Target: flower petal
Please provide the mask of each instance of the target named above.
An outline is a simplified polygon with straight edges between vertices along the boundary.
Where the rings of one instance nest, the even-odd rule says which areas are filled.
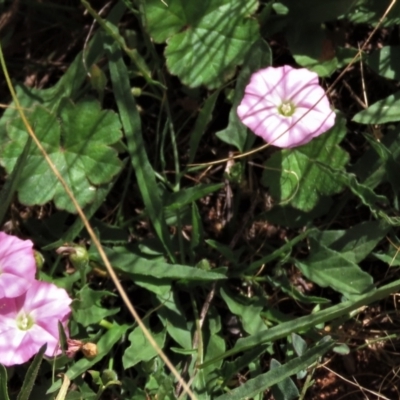
[[[0,232],[0,271],[12,273],[12,274],[23,277],[27,279],[34,279],[36,271],[36,264],[33,252],[33,243],[29,240],[22,240],[12,235],[8,235],[4,232]]]
[[[27,361],[40,350],[39,349],[47,342],[46,356],[53,356],[60,353],[59,342],[58,320],[62,323],[68,334],[66,326],[71,311],[69,305],[72,301],[65,290],[57,287],[53,284],[45,282],[41,282],[34,280],[24,294],[14,298],[4,298],[0,299],[0,363],[8,366],[23,363]],[[22,313],[27,316],[30,322],[25,328],[21,328],[20,319]]]
[[[10,273],[4,272],[0,276],[0,296],[2,296],[10,298],[19,296],[25,293],[31,285],[32,281]]]
[[[35,353],[30,352],[30,350],[20,345],[23,343],[25,332],[10,327],[9,329],[0,332],[0,353],[1,355],[0,360],[1,364],[6,366],[10,366],[23,363],[29,360]]]
[[[58,316],[60,320],[65,314],[70,314],[70,308],[69,306],[72,301],[65,290],[57,287],[53,284],[47,282],[33,281],[31,286],[25,294],[27,307],[24,311],[33,312],[41,318]]]
[[[318,83],[318,78],[317,74],[306,69],[295,69],[289,66],[276,68],[270,67],[258,71],[253,74],[245,90],[245,94],[237,109],[237,113],[243,124],[249,128],[257,135],[261,137],[267,142],[282,148],[290,148],[304,144],[328,130],[335,124],[335,114],[331,109],[328,99],[323,89]],[[294,108],[294,115],[281,115],[280,106],[289,102]]]

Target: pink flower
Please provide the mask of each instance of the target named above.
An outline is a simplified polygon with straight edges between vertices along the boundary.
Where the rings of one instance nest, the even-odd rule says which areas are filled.
[[[306,69],[295,69],[289,66],[277,67],[279,68],[270,67],[257,71],[252,75],[249,83],[246,87],[244,96],[236,112],[243,123],[257,135],[261,137],[267,142],[281,148],[290,148],[305,144],[325,132],[333,126],[335,121],[335,114],[332,110],[323,88],[319,85],[317,74]]]
[[[0,232],[0,298],[5,297],[15,297],[24,293],[28,288],[35,277],[36,269],[36,264],[33,251],[33,243],[29,240],[21,240],[15,236],[9,235],[3,232]]]
[[[47,347],[45,355],[51,357],[60,353],[58,323],[59,320],[67,331],[66,327],[70,313],[70,306],[71,300],[65,290],[61,289],[50,283],[37,281],[35,280],[24,294],[18,297],[0,299],[0,363],[6,366],[21,364],[27,361],[38,352],[42,345],[47,343]]]

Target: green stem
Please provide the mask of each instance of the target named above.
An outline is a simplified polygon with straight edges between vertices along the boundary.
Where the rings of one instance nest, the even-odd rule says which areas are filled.
[[[110,322],[104,319],[99,322],[99,324],[100,326],[108,330],[112,329],[114,325]]]

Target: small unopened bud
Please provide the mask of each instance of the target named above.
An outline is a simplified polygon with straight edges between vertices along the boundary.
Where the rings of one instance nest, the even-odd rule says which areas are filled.
[[[108,369],[104,370],[103,370],[101,374],[101,379],[103,383],[103,385],[106,385],[112,382],[116,382],[118,380],[118,376],[116,372],[112,370]]]
[[[89,261],[89,256],[87,251],[85,247],[79,245],[73,244],[67,244],[58,248],[56,251],[59,254],[68,255],[69,258],[73,266],[78,270],[83,270],[87,265]]]
[[[134,97],[140,97],[142,93],[142,89],[138,87],[133,87],[132,89],[131,87],[131,92]]]
[[[69,258],[71,262],[76,269],[81,269],[85,268],[89,261],[89,256],[87,251],[85,247],[79,246],[75,246],[73,247],[74,251],[70,253]]]
[[[94,343],[90,343],[90,342],[84,344],[81,349],[85,357],[89,358],[93,358],[97,356],[98,352],[97,345]]]
[[[39,252],[35,250],[34,251],[34,255],[36,266],[38,270],[41,270],[44,264],[44,260],[45,262],[43,255]]]

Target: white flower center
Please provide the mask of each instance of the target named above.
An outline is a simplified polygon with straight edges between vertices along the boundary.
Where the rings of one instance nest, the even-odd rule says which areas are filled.
[[[23,311],[17,316],[16,320],[17,326],[20,330],[24,331],[28,330],[34,325],[34,321],[32,317],[28,314],[27,314]]]
[[[286,117],[292,116],[293,115],[295,111],[295,107],[294,104],[289,101],[284,101],[278,108],[278,112],[282,115]]]

